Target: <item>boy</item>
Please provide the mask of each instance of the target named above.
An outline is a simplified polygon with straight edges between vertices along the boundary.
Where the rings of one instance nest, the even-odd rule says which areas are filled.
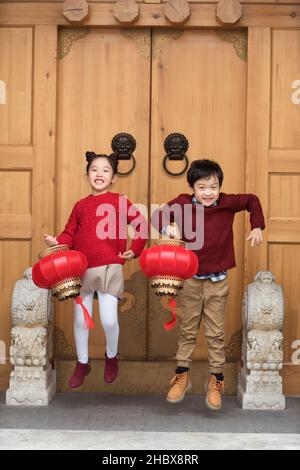
[[[191,357],[195,348],[201,320],[203,318],[208,349],[208,355],[210,374],[207,387],[206,405],[211,409],[216,410],[221,408],[221,396],[224,390],[224,378],[223,374],[225,361],[224,346],[224,314],[228,291],[227,270],[235,266],[235,262],[232,227],[235,213],[244,210],[250,212],[251,231],[247,239],[251,242],[251,246],[258,245],[262,242],[262,231],[265,227],[262,209],[258,197],[251,194],[227,194],[219,192],[223,181],[223,173],[218,163],[206,159],[193,161],[186,175],[189,186],[193,189],[193,194],[181,194],[158,210],[158,229],[170,237],[181,238],[186,241],[190,242],[185,233],[193,228],[196,232],[203,229],[204,240],[202,248],[193,250],[199,258],[199,272],[192,278],[184,281],[182,300],[182,309],[179,321],[179,329],[178,348],[176,356],[177,364],[175,375],[171,381],[167,399],[168,403],[177,403],[183,400],[186,392],[190,390],[191,384],[188,371],[191,364]],[[204,212],[203,227],[198,227],[196,213],[200,206]],[[175,205],[181,208],[179,218],[170,208]],[[189,217],[185,216],[185,205],[192,205]],[[181,227],[181,234],[178,227]],[[152,222],[154,226],[154,216]]]

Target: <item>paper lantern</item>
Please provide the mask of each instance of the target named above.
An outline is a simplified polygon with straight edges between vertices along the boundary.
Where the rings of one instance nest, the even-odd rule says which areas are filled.
[[[94,324],[86,308],[83,303],[83,299],[80,295],[81,279],[87,268],[87,260],[84,254],[75,250],[70,250],[67,245],[56,245],[45,250],[39,254],[39,262],[34,265],[32,271],[32,278],[35,284],[41,288],[50,289],[52,294],[61,301],[70,298],[75,298],[75,302],[81,305],[83,312],[87,328],[93,328]]]
[[[183,286],[182,280],[193,277],[198,271],[198,259],[194,252],[190,251],[185,248],[185,242],[181,240],[171,239],[163,239],[158,241],[156,245],[144,250],[140,257],[140,265],[142,270],[147,276],[151,278],[151,285],[154,289],[156,294],[160,296],[168,295],[170,298],[169,305],[172,309],[172,318],[171,322],[165,323],[164,326],[167,330],[171,328],[176,324],[176,303],[174,298]]]

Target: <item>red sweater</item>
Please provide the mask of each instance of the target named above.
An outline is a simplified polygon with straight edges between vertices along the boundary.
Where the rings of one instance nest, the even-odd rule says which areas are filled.
[[[220,193],[218,201],[216,206],[208,207],[204,207],[204,242],[203,247],[199,250],[193,250],[197,255],[199,262],[198,274],[214,273],[224,271],[236,266],[235,259],[233,241],[233,231],[232,229],[235,213],[246,210],[250,213],[250,217],[251,229],[258,228],[265,229],[264,218],[260,202],[257,196],[250,194],[230,194]],[[174,214],[170,213],[170,218],[164,213],[164,209],[178,203],[182,208],[182,219],[176,223],[183,228],[182,239],[188,242],[192,242],[196,239],[186,239],[184,235],[186,228],[186,224],[191,223],[185,219],[183,205],[192,203],[193,195],[187,194],[180,194],[179,196],[167,203],[167,205],[156,211],[156,217],[152,216],[152,223],[160,232],[165,225],[174,221]],[[192,208],[191,228],[195,233],[196,229],[196,216],[197,204],[193,204]]]
[[[135,229],[135,234],[131,244],[130,248],[138,257],[141,253],[147,240],[147,231],[148,225],[145,219],[126,197],[120,194],[108,192],[100,195],[90,195],[80,200],[75,204],[64,230],[57,238],[58,244],[66,244],[72,249],[80,251],[86,255],[89,268],[111,264],[124,264],[126,261],[118,256],[119,252],[123,253],[126,249],[127,235],[127,224],[132,224]],[[102,240],[103,234],[109,231],[106,238]]]

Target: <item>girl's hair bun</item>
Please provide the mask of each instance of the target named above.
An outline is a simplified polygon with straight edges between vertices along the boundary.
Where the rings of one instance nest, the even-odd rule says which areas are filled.
[[[114,153],[110,153],[112,154],[108,155],[109,158],[117,162],[118,165],[118,160],[119,160],[116,154]]]
[[[86,155],[86,159],[89,163],[93,158],[95,158],[96,155],[95,152],[93,152],[87,151],[85,155]]]

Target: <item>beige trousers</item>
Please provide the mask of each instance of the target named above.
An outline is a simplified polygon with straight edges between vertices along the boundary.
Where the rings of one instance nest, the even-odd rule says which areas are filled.
[[[110,264],[106,265],[87,269],[86,273],[82,279],[82,285],[80,293],[83,297],[84,296],[96,291],[99,291],[103,293],[108,293],[120,299],[122,298],[124,289],[123,265],[119,264]]]
[[[200,280],[193,278],[184,281],[183,287],[182,306],[180,314],[178,314],[179,322],[179,330],[178,349],[176,357],[178,366],[190,367],[192,361],[191,357],[194,351],[201,321],[203,319],[208,349],[209,368],[211,373],[219,373],[223,372],[225,363],[224,340],[224,314],[228,292],[228,278],[222,281],[212,282],[210,279]]]

